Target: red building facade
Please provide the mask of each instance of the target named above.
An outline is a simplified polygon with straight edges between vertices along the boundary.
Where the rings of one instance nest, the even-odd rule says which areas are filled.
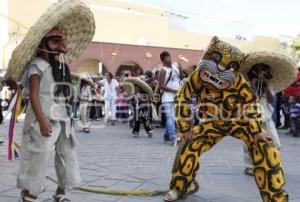
[[[81,63],[91,60],[102,62],[102,65],[106,71],[110,71],[114,74],[116,74],[118,70],[122,65],[130,63],[134,64],[143,71],[152,70],[156,67],[161,63],[160,58],[160,53],[163,51],[167,51],[171,54],[173,62],[179,62],[185,70],[193,66],[197,65],[204,51],[196,50],[181,49],[160,47],[142,46],[134,45],[120,44],[97,42],[92,42],[82,54],[70,65],[71,71],[76,72],[79,67]]]

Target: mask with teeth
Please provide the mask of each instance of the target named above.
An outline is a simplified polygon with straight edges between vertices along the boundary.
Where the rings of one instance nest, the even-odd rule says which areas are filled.
[[[203,81],[209,84],[218,89],[223,89],[227,88],[234,83],[235,75],[233,71],[227,70],[220,72],[218,69],[217,64],[212,61],[208,60],[204,60],[199,63],[198,67],[200,71],[200,76]]]
[[[240,51],[237,47],[231,45],[223,41],[219,40],[219,38],[215,36],[211,40],[209,45],[204,54],[202,60],[199,64],[198,67],[200,71],[200,76],[203,81],[208,84],[219,90],[225,89],[234,83],[235,77],[235,72],[237,72],[239,68],[241,63],[244,59],[244,53]]]

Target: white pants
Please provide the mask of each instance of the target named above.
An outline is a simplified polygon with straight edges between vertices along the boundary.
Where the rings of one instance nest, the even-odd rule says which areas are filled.
[[[83,128],[89,128],[90,126],[90,116],[91,106],[91,102],[87,101],[81,101],[80,104],[80,117],[81,123]]]
[[[272,119],[270,118],[268,119],[266,119],[265,122],[264,127],[265,125],[265,130],[271,135],[274,143],[277,149],[280,149],[281,145],[279,137],[274,123]],[[253,168],[253,166],[252,161],[247,147],[244,143],[243,149],[244,153],[244,159],[245,167],[248,168]]]
[[[23,190],[28,190],[33,195],[37,196],[44,188],[46,173],[51,152],[55,151],[55,157],[54,161],[58,183],[58,186],[64,189],[72,188],[80,182],[79,168],[75,149],[77,142],[74,134],[70,135],[68,139],[65,133],[66,126],[64,122],[51,122],[52,132],[50,137],[45,137],[40,134],[39,124],[36,120],[30,129],[25,133],[23,133],[21,148],[21,155],[20,168],[17,180],[17,187]]]
[[[116,119],[116,99],[114,98],[107,99],[106,97],[105,102],[105,121],[107,122],[109,119],[110,121],[109,116],[110,118],[109,113],[110,111],[111,113],[111,120],[114,120]]]

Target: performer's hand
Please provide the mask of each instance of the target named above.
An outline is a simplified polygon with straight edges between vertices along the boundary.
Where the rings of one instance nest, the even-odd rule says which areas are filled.
[[[256,145],[258,142],[268,142],[273,141],[272,137],[270,136],[268,132],[264,131],[260,133],[255,135],[254,136],[254,141]]]
[[[191,130],[183,134],[183,139],[184,139],[189,142],[191,142],[195,134],[193,130]]]
[[[46,137],[50,137],[52,135],[50,135],[52,132],[52,128],[50,123],[48,119],[44,118],[46,119],[43,119],[43,120],[39,122],[40,129],[40,133],[41,131],[42,136]]]

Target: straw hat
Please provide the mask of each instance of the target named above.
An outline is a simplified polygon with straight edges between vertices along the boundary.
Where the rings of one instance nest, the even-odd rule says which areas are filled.
[[[87,82],[89,82],[87,83],[93,87],[95,87],[95,84],[91,77],[87,74],[79,74],[71,72],[71,79],[81,81],[79,80],[83,80]]]
[[[240,71],[245,77],[247,79],[248,79],[248,75],[247,74],[250,70],[252,66],[258,64],[262,63],[269,66],[271,70],[271,74],[273,78],[269,80],[269,84],[272,89],[276,92],[279,92],[283,90],[288,86],[294,82],[296,77],[296,72],[297,70],[296,65],[292,59],[285,55],[280,53],[272,52],[260,51],[262,52],[254,52],[247,54],[247,55],[244,61],[241,66]]]
[[[137,77],[130,77],[126,78],[122,81],[121,86],[124,87],[125,91],[130,95],[132,95],[136,93],[134,87],[135,84],[137,86],[147,93],[150,97],[151,99],[153,96],[153,91],[149,85],[144,81],[141,79]]]
[[[52,29],[56,26],[64,32],[69,50],[66,56],[70,64],[79,54],[83,52],[94,36],[95,30],[95,23],[93,15],[89,8],[85,4],[78,0],[61,0],[56,3],[52,4],[47,10],[29,30],[22,41],[15,49],[9,62],[7,74],[17,80],[20,79],[28,63],[36,56],[38,47],[43,37]]]

